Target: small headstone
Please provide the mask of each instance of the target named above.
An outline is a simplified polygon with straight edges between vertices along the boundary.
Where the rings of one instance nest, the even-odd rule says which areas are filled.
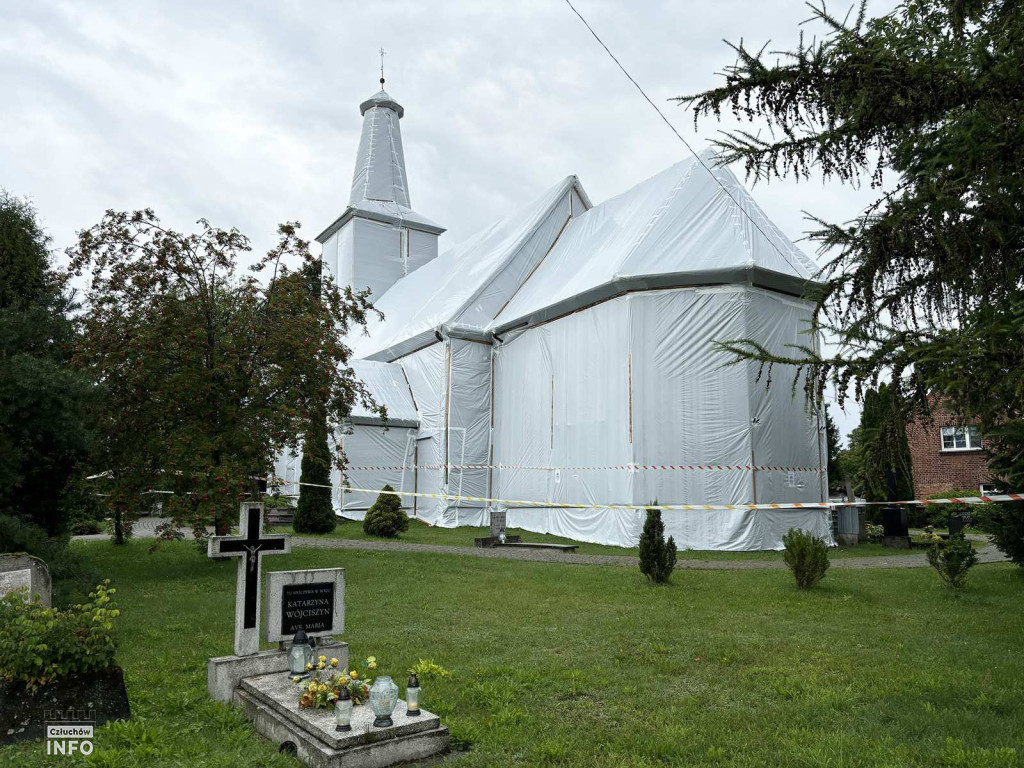
[[[303,629],[309,637],[321,637],[341,634],[344,630],[344,598],[345,588],[344,569],[339,568],[269,572],[267,586],[267,642],[289,641],[299,629]]]
[[[290,540],[284,535],[263,536],[263,519],[264,505],[260,503],[242,503],[240,515],[240,536],[215,536],[210,538],[208,544],[208,557],[213,558],[239,557],[236,590],[236,614],[234,644],[235,654],[239,656],[253,655],[259,652],[259,636],[261,561],[264,555],[283,554],[291,552]]]
[[[41,603],[47,606],[51,606],[51,580],[47,566],[41,559],[25,554],[2,554],[0,558],[0,596],[22,587],[28,587],[31,596],[38,595]]]

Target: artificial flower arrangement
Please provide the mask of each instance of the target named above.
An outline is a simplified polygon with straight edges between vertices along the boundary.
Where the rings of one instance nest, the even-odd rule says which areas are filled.
[[[355,668],[347,672],[343,669],[338,670],[339,662],[337,658],[328,659],[322,655],[315,662],[306,665],[309,677],[295,676],[292,681],[299,685],[302,692],[299,699],[299,706],[303,708],[333,708],[343,685],[348,688],[353,705],[363,705],[368,699],[372,678],[361,677]],[[376,657],[371,656],[361,662],[362,668],[374,670],[378,667]]]

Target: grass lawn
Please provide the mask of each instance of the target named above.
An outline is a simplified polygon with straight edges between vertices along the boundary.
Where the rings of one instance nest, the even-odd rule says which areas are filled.
[[[419,657],[431,658],[453,671],[446,679],[424,682],[424,706],[445,718],[464,768],[479,766],[1022,766],[1024,757],[1024,572],[1006,564],[978,566],[961,598],[948,596],[930,569],[831,571],[818,590],[799,594],[785,571],[679,572],[667,589],[649,585],[632,569],[485,559],[423,553],[302,549],[264,561],[268,569],[343,566],[347,569],[346,624],[352,659],[374,654],[401,684],[407,667]],[[151,556],[141,540],[121,549],[104,542],[76,543],[90,563],[115,582],[121,614],[119,660],[125,668],[134,720],[99,728],[95,755],[87,762],[61,758],[61,765],[119,766],[299,766],[253,732],[232,710],[206,700],[206,657],[230,652],[236,563],[209,561],[188,542],[163,545]],[[50,766],[40,743],[0,749],[0,765]]]
[[[393,541],[451,546],[474,547],[474,538],[489,536],[489,527],[471,527],[445,528],[429,525],[412,518],[409,530]],[[527,542],[578,544],[578,554],[638,556],[638,549],[579,542],[563,537],[513,528],[506,531],[510,535],[519,535]],[[705,560],[778,560],[782,553],[775,551],[733,552],[693,550],[679,550],[678,559]],[[865,543],[855,547],[837,547],[830,550],[830,557],[835,558],[895,555],[909,553],[884,547],[880,544]],[[339,523],[333,533],[323,535],[328,538],[381,541],[379,537],[371,536],[363,532],[361,521],[347,520]],[[275,528],[274,532],[296,534],[290,526]]]

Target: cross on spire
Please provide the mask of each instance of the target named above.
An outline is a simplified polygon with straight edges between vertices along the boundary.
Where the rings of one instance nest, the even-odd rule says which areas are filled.
[[[235,654],[240,656],[255,654],[259,649],[259,636],[261,561],[263,555],[285,554],[291,551],[290,539],[284,535],[263,535],[263,517],[264,505],[260,503],[242,503],[239,522],[240,536],[212,536],[208,542],[208,557],[213,558],[239,557],[236,591],[236,614],[234,644]]]
[[[380,83],[383,89],[385,83],[384,70],[384,58],[386,54],[385,48],[381,47],[379,51],[381,62],[380,68],[381,72]]]

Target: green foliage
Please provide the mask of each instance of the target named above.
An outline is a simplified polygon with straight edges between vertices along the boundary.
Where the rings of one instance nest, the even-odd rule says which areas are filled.
[[[975,522],[985,533],[989,534],[992,543],[1005,555],[1019,566],[1024,567],[1024,502],[1006,502],[984,505],[984,509],[975,515]]]
[[[62,610],[43,606],[36,598],[30,601],[24,588],[13,591],[0,598],[0,674],[4,679],[20,681],[30,690],[60,677],[105,669],[113,665],[115,646],[112,636],[114,620],[120,613],[111,597],[117,592],[106,580],[89,595],[89,602]]]
[[[331,496],[331,457],[328,442],[326,418],[316,418],[304,440],[301,470],[299,500],[293,517],[293,527],[296,533],[309,533],[318,534],[329,533],[335,529],[336,521]]]
[[[363,325],[372,309],[367,293],[338,288],[332,280],[320,281],[320,263],[292,223],[280,225],[278,244],[252,266],[253,275],[236,275],[239,259],[248,259],[249,241],[238,230],[220,230],[202,220],[200,232],[185,234],[165,228],[150,209],[131,213],[109,211],[98,225],[81,232],[76,246],[69,250],[69,277],[85,278],[84,309],[74,362],[103,385],[104,401],[96,416],[102,439],[95,462],[109,472],[98,489],[108,493],[112,517],[121,532],[128,534],[145,490],[171,490],[165,509],[200,538],[209,524],[224,534],[237,514],[239,500],[259,495],[259,479],[270,475],[275,456],[283,450],[297,450],[299,441],[325,417],[329,435],[357,401],[383,415],[348,364],[351,353],[344,340],[351,327]],[[332,458],[339,467],[344,462],[339,449]]]
[[[422,681],[428,681],[440,679],[446,677],[451,674],[450,670],[434,662],[433,659],[421,659],[408,670],[410,675],[414,674]]]
[[[830,565],[826,542],[822,539],[796,528],[792,528],[783,537],[784,548],[783,560],[795,577],[798,588],[809,591],[824,577]]]
[[[392,538],[408,530],[410,522],[408,516],[402,508],[400,497],[395,494],[392,486],[385,485],[377,499],[367,512],[363,522],[363,529],[366,534],[375,536]]]
[[[979,561],[973,546],[966,538],[962,532],[950,536],[948,540],[935,542],[927,551],[927,558],[929,563],[939,575],[944,584],[951,589],[957,590],[963,587],[966,582],[969,570]]]
[[[784,52],[736,46],[737,62],[724,70],[724,85],[681,100],[693,106],[695,119],[728,111],[753,127],[726,134],[718,143],[723,163],[741,161],[754,179],[822,177],[856,185],[866,180],[884,192],[851,222],[816,221],[812,236],[830,259],[822,276],[823,288],[808,294],[816,303],[815,328],[829,333],[837,354],[821,358],[810,344],[780,355],[747,338],[723,344],[737,356],[767,363],[791,363],[805,375],[809,394],[820,395],[830,381],[842,399],[850,389],[859,397],[882,379],[891,380],[898,409],[927,414],[936,397],[951,406],[965,422],[979,417],[984,434],[995,434],[990,447],[1004,487],[1024,488],[1024,287],[1024,113],[1024,4],[1014,0],[903,0],[881,17],[867,18],[865,2],[850,22],[830,15],[822,3],[812,14],[825,33]],[[894,437],[907,419],[887,428]]]
[[[884,527],[880,524],[867,523],[865,532],[870,542],[875,543],[880,543],[884,537]]]
[[[89,381],[68,366],[68,350],[73,337],[70,294],[64,291],[51,265],[48,239],[38,223],[36,212],[30,203],[17,199],[0,190],[0,387],[0,514],[14,515],[41,528],[51,538],[65,533],[68,511],[63,499],[70,479],[89,451],[91,434],[87,426],[85,410],[94,397]]]
[[[95,535],[103,532],[104,526],[99,522],[94,520],[87,519],[83,520],[79,520],[71,524],[70,531],[72,535]]]
[[[841,457],[843,450],[840,444],[841,440],[839,430],[826,405],[824,410],[825,414],[827,458],[827,472],[830,491],[844,491],[845,477]]]
[[[664,584],[668,582],[675,568],[677,555],[674,539],[671,535],[666,543],[664,536],[664,526],[661,515],[661,510],[653,509],[648,509],[644,526],[639,543],[639,550],[640,570],[649,580],[657,584]]]
[[[294,498],[278,493],[268,495],[264,498],[264,502],[266,509],[287,509],[295,506],[295,502]]]

